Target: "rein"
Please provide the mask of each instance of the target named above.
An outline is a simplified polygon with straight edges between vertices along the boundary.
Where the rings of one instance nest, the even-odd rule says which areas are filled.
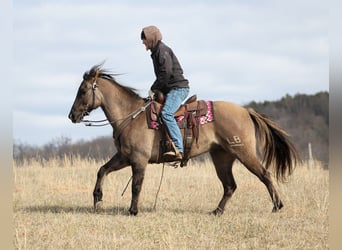
[[[111,122],[107,122],[108,120],[109,119],[104,119],[102,120],[82,120],[81,122],[85,124],[85,126],[91,126],[95,127],[106,126],[111,124]],[[95,123],[103,123],[101,124],[93,124]],[[113,123],[115,123],[114,121]]]
[[[114,133],[114,138],[117,139],[120,135],[123,130],[131,121],[137,117],[143,112],[145,111],[147,107],[151,104],[151,101],[149,101],[141,107],[131,113],[124,118],[119,119],[111,121],[107,120],[109,119],[97,120],[82,120],[82,122],[86,125],[84,126],[89,126],[98,127],[105,126],[117,123],[117,122],[122,121],[117,128]],[[93,88],[93,91],[95,91],[95,88]]]

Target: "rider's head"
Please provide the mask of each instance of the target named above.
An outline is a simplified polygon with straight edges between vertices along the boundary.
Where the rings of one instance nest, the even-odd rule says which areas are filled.
[[[152,26],[148,26],[142,29],[141,35],[141,39],[146,48],[146,50],[151,50],[157,45],[158,41],[162,40],[162,35],[159,29],[155,26],[151,25]]]

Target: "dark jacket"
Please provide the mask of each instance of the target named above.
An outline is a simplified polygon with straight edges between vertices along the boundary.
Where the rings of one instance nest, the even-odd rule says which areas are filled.
[[[177,58],[171,49],[161,41],[158,41],[157,45],[152,49],[151,57],[153,61],[155,76],[156,74],[156,79],[151,88],[152,91],[159,90],[165,94],[166,94],[173,88],[179,87],[180,88],[189,88],[189,84],[188,80],[183,77],[183,71],[179,62]]]

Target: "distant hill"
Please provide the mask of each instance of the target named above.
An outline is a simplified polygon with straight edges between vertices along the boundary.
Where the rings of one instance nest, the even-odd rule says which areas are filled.
[[[279,123],[290,135],[292,140],[302,156],[303,160],[308,159],[308,144],[311,143],[313,158],[322,162],[326,167],[329,162],[329,92],[320,92],[314,95],[297,94],[294,96],[287,95],[278,101],[271,102],[267,101],[259,103],[252,102],[244,106],[253,108],[259,112],[265,114]]]
[[[329,92],[320,92],[314,95],[298,94],[294,96],[287,95],[278,101],[267,101],[258,103],[252,102],[244,106],[253,108],[259,112],[264,114],[278,122],[280,126],[289,133],[293,142],[300,153],[303,160],[308,159],[308,143],[311,143],[312,151],[314,159],[322,161],[325,166],[328,166],[329,158]],[[15,159],[19,161],[28,160],[34,158],[43,161],[53,158],[63,158],[64,156],[99,159],[109,159],[116,151],[112,139],[109,135],[108,137],[100,137],[90,141],[80,141],[75,143],[71,143],[71,139],[63,137],[56,139],[41,147],[33,146],[14,142],[13,154]]]

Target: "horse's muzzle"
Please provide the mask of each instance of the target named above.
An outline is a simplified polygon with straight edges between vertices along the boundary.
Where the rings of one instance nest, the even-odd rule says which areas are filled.
[[[73,123],[77,123],[81,121],[82,120],[82,116],[81,118],[76,116],[74,110],[71,110],[68,116],[68,117]]]
[[[84,116],[90,115],[89,114],[89,112],[85,110],[81,112],[78,111],[72,108],[68,116],[69,119],[74,123],[79,123],[83,120]]]
[[[72,112],[70,112],[68,116],[69,119],[74,123],[76,123],[76,120]]]

